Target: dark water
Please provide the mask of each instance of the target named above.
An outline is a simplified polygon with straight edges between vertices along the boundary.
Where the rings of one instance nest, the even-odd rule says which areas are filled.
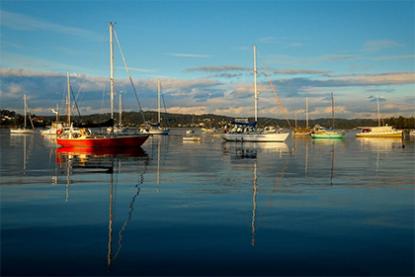
[[[26,136],[10,136],[6,129],[1,131],[1,275],[376,275],[414,275],[415,224],[414,209],[415,190],[414,160],[415,150],[413,141],[406,141],[404,149],[400,140],[356,140],[351,132],[344,141],[313,141],[309,139],[289,139],[287,143],[249,144],[222,143],[221,138],[205,135],[200,143],[183,143],[176,129],[171,136],[150,138],[140,150],[118,154],[107,151],[96,153],[64,153],[38,134]]]

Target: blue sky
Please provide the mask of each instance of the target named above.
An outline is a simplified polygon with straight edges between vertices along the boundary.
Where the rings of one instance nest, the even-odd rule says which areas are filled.
[[[385,116],[398,115],[412,115],[415,111],[415,1],[1,1],[1,60],[0,64],[1,96],[1,108],[21,110],[22,94],[28,94],[31,108],[37,113],[48,114],[48,108],[62,102],[65,88],[65,73],[71,72],[73,89],[80,92],[79,103],[84,114],[107,110],[109,64],[108,51],[108,21],[116,22],[116,31],[138,90],[144,109],[154,109],[156,105],[155,91],[157,78],[161,79],[169,112],[214,113],[235,116],[252,116],[252,45],[257,44],[260,97],[260,116],[283,117],[304,117],[304,98],[309,97],[311,118],[330,116],[326,97],[332,90],[336,96],[336,116],[345,118],[372,117],[376,109],[372,96],[382,96],[382,112]],[[117,92],[122,92],[126,110],[137,110],[119,52],[116,53]],[[285,114],[275,99],[275,89],[289,114]]]

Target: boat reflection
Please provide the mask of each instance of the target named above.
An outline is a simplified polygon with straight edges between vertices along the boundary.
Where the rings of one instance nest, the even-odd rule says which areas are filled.
[[[147,153],[142,148],[120,149],[113,149],[109,148],[105,149],[83,148],[69,148],[61,147],[56,150],[56,160],[57,164],[65,168],[66,177],[65,196],[65,201],[68,201],[70,186],[73,182],[72,177],[74,173],[103,174],[109,176],[108,185],[108,215],[106,263],[109,271],[118,257],[122,248],[123,242],[124,234],[133,216],[134,206],[140,192],[140,187],[144,182],[144,175],[147,171],[149,161]],[[133,159],[143,162],[143,170],[137,172],[137,169],[134,165],[134,170],[138,175],[137,182],[134,186],[134,193],[128,205],[128,213],[126,217],[122,222],[121,227],[119,228],[117,245],[113,247],[114,231],[114,223],[115,203],[123,203],[116,200],[116,187],[118,180],[118,175],[122,172],[121,168],[122,166],[121,161]]]
[[[283,153],[288,153],[289,151],[288,144],[280,142],[270,143],[260,143],[251,142],[247,143],[223,143],[223,153],[226,155],[230,155],[232,159],[256,159],[258,152],[265,153],[277,153],[280,155]]]
[[[225,156],[230,156],[231,160],[253,159],[257,159],[257,152],[258,152],[256,147],[253,147],[253,144],[247,145],[249,144],[239,143],[223,143],[223,152]]]
[[[363,149],[368,149],[376,151],[384,152],[388,152],[392,151],[393,148],[401,148],[402,146],[402,142],[401,138],[356,138],[356,139],[360,144]]]
[[[251,243],[252,247],[255,247],[256,245],[256,209],[257,189],[257,164],[255,159],[255,161],[253,171],[253,176],[252,195],[252,209],[251,228]]]

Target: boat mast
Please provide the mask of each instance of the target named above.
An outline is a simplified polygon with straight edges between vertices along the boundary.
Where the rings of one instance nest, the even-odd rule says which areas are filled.
[[[120,92],[119,97],[119,123],[118,123],[121,128],[122,122],[122,96]]]
[[[160,84],[160,80],[157,80],[157,84],[158,96],[158,124],[160,125],[161,120],[160,105],[160,89],[161,91]]]
[[[114,71],[113,64],[114,60],[113,51],[113,24],[111,21],[109,24],[110,50],[110,111],[111,119],[115,118],[114,117],[113,115],[114,111],[113,103],[114,101]]]
[[[380,113],[380,109],[379,96],[376,98],[377,102],[377,112],[378,126],[381,126]]]
[[[254,75],[254,103],[255,107],[254,108],[255,118],[255,122],[257,122],[257,103],[258,99],[257,86],[257,76],[256,59],[256,47],[257,46],[253,45],[254,63],[254,67],[253,71]]]
[[[305,109],[306,113],[306,129],[310,128],[309,127],[308,118],[308,97],[306,97]]]
[[[27,118],[26,120],[27,114],[27,102],[26,95],[24,95],[23,99],[24,97],[24,129],[26,129],[27,123]]]
[[[67,112],[67,123],[69,127],[71,123],[71,90],[70,85],[69,72],[67,72],[67,99],[66,103],[67,107],[66,106]]]

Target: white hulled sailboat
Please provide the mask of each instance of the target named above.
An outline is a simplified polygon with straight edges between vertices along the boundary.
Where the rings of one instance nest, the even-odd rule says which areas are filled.
[[[10,130],[11,134],[33,134],[34,130],[33,122],[32,121],[30,116],[29,118],[30,122],[32,127],[32,129],[28,129],[27,126],[27,112],[28,108],[27,103],[27,98],[25,94],[23,98],[24,102],[24,124],[23,128],[11,128]]]
[[[257,142],[283,142],[288,138],[289,134],[288,132],[280,132],[274,128],[261,130],[256,126],[258,118],[257,119],[258,107],[258,97],[256,77],[257,76],[256,59],[256,48],[254,44],[253,48],[254,60],[254,67],[253,71],[254,75],[254,100],[255,122],[249,122],[246,120],[245,122],[239,121],[234,122],[235,126],[230,130],[224,134],[223,134],[222,138],[226,141]]]

